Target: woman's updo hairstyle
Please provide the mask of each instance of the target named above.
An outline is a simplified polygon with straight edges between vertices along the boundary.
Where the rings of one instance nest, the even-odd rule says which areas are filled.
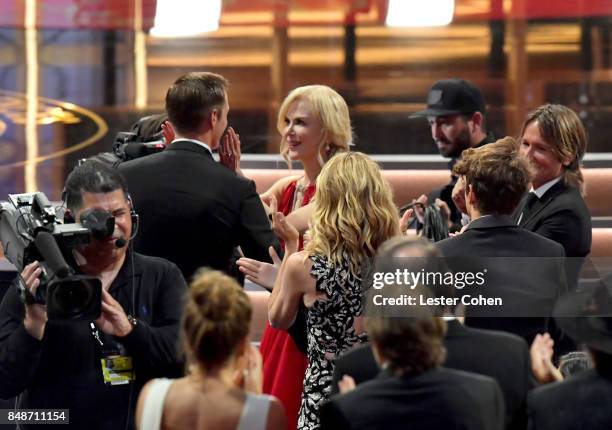
[[[252,312],[250,301],[247,295],[234,279],[218,271],[202,270],[195,275],[190,287],[182,323],[182,333],[189,358],[205,370],[210,370],[220,367],[235,354],[236,350],[248,335]]]

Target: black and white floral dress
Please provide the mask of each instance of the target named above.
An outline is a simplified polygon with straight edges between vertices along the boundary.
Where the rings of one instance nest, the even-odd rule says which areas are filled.
[[[366,341],[365,335],[356,335],[353,325],[354,318],[362,314],[362,288],[361,281],[349,272],[348,258],[344,259],[340,265],[332,267],[323,256],[316,255],[310,257],[313,264],[310,272],[316,281],[316,291],[325,293],[326,299],[318,299],[311,308],[307,309],[307,335],[309,364],[306,371],[298,422],[298,429],[303,430],[319,429],[319,409],[322,402],[328,399],[332,388],[331,384],[334,367],[334,358],[357,343]]]

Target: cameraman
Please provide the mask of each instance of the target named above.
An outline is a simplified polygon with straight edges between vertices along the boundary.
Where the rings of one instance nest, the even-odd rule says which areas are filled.
[[[81,429],[120,429],[133,428],[133,411],[141,387],[150,377],[175,376],[181,372],[176,342],[186,283],[175,264],[162,259],[140,255],[129,250],[127,245],[133,234],[133,220],[137,218],[131,207],[125,182],[116,170],[90,160],[75,169],[68,178],[65,189],[66,206],[77,221],[86,210],[97,209],[109,212],[115,219],[115,228],[111,237],[104,240],[92,238],[89,244],[76,248],[73,253],[80,273],[97,276],[102,281],[102,313],[96,321],[75,321],[61,322],[48,320],[45,304],[23,304],[16,288],[9,289],[0,307],[0,367],[6,375],[0,384],[0,396],[6,398],[18,395],[15,409],[69,409],[70,427]],[[41,266],[36,261],[23,269],[21,277],[28,291],[34,295],[40,284]]]

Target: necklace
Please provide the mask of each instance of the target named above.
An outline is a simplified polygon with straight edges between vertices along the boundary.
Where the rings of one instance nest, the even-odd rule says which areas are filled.
[[[303,185],[300,181],[303,180],[303,177],[296,181],[295,191],[294,191],[292,207],[292,211],[297,209],[302,206],[302,202],[304,194],[308,186]]]

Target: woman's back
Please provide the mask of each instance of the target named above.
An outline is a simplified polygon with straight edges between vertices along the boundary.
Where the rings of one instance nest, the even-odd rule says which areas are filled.
[[[147,385],[139,428],[143,430],[195,429],[200,430],[214,429],[219,430],[261,430],[278,428],[285,422],[280,417],[281,407],[273,397],[269,396],[246,393],[237,388],[229,388],[218,381],[197,381],[189,377],[176,380],[156,379]]]

